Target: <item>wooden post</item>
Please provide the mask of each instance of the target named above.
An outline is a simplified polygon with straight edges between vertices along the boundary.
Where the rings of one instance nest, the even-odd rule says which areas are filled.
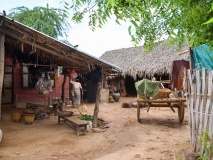
[[[61,97],[64,104],[65,100],[65,91],[66,77],[68,75],[64,74],[64,77],[62,85],[62,97]]]
[[[100,81],[97,85],[96,100],[96,102],[94,110],[93,122],[92,127],[95,128],[97,127],[98,114],[99,110],[100,94],[101,87],[101,83]]]
[[[4,65],[5,51],[4,44],[5,40],[5,36],[4,34],[0,32],[0,121],[1,119],[1,110],[2,106],[1,108],[2,94],[3,83],[4,71]]]
[[[194,60],[193,53],[191,48],[190,46],[189,50],[190,62],[189,60],[190,70],[191,74],[192,73],[194,65],[194,63],[193,58]]]
[[[69,94],[68,92],[69,98],[69,102],[71,99],[71,84],[70,83],[71,79],[71,75],[69,75],[68,78],[69,90]]]

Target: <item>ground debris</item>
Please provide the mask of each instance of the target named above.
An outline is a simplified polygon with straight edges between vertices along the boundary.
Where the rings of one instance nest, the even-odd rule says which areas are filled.
[[[107,130],[105,129],[98,128],[94,128],[91,130],[95,133],[99,133],[104,132]]]
[[[103,128],[109,128],[109,126],[107,122],[101,118],[98,118],[98,119],[97,123],[98,127]]]
[[[187,160],[197,160],[199,157],[200,156],[196,153],[192,151],[188,150],[186,150],[185,152],[184,150],[184,155],[186,159]]]

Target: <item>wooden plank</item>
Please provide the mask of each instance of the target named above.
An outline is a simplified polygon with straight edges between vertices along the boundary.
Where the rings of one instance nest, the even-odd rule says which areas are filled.
[[[198,70],[196,70],[196,97],[195,108],[194,112],[195,116],[195,136],[198,135],[199,135],[199,116],[198,111],[199,113],[199,107],[201,99],[200,90],[201,86],[200,75],[200,71]],[[195,141],[196,145],[196,147],[197,151],[198,151],[200,147],[199,148],[200,144],[199,141]]]
[[[211,139],[213,136],[213,82],[212,80],[211,85],[212,87],[210,99],[210,110],[209,125],[209,131]],[[210,73],[213,80],[213,70],[211,71],[210,72]]]
[[[197,84],[196,79],[196,71],[194,68],[193,72],[194,78],[192,82],[193,92],[194,90],[193,97],[193,103],[192,107],[193,121],[192,125],[193,133],[192,131],[194,139],[194,143],[193,143],[196,150],[197,146],[197,136],[196,132],[197,134],[196,127],[196,115],[195,111],[196,107],[195,109],[196,105],[196,93],[197,87],[196,82]]]
[[[196,73],[195,75],[195,70],[193,70],[193,76],[194,74],[192,82],[192,89],[193,87],[192,92],[193,90],[192,95],[193,106],[192,104],[191,106],[192,121],[192,130],[193,144],[194,148],[196,148],[196,135],[195,120],[195,114],[194,112],[196,100],[196,81],[195,77]]]
[[[201,88],[200,81],[200,71],[198,70],[196,70],[196,101],[195,106],[196,104],[195,111],[195,124],[196,130],[198,133],[199,121],[198,123],[199,118],[198,113],[198,109],[200,102],[201,97],[200,92],[200,86]]]
[[[1,108],[2,96],[3,81],[4,73],[4,67],[5,51],[4,44],[5,40],[5,36],[4,34],[0,32],[0,121],[1,119],[1,110],[2,106]]]
[[[147,103],[147,106],[144,107],[175,107],[174,104],[162,103]],[[177,102],[177,104],[178,104],[178,103]]]
[[[148,102],[157,103],[168,103],[181,102],[179,101],[183,102],[186,102],[186,98],[174,98],[170,99],[172,98],[169,98],[165,99],[137,99],[138,102],[145,103],[150,103]]]
[[[189,110],[190,106],[190,97],[189,97],[191,92],[190,93],[191,88],[190,90],[191,87],[190,84],[189,77],[191,77],[191,73],[190,69],[187,69],[186,73],[187,79],[186,77],[187,81],[187,92],[189,95],[187,96],[186,97],[187,111],[188,119],[188,123],[187,127],[189,130],[189,137],[191,138],[191,122],[190,109]],[[191,141],[191,139],[189,140]]]
[[[192,113],[192,109],[191,109],[193,105],[193,94],[192,96],[193,91],[192,82],[192,77],[191,72],[189,69],[188,71],[189,86],[190,90],[189,95],[187,109],[188,107],[188,116],[190,120],[189,121],[190,135],[190,141],[192,146],[193,142],[192,129],[193,116],[191,115],[193,115]]]
[[[208,74],[207,78],[208,76],[208,88],[207,95],[206,100],[207,98],[206,103],[206,105],[204,117],[204,127],[203,127],[205,131],[207,128],[207,123],[209,119],[209,113],[208,115],[209,111],[209,110],[211,99],[210,101],[211,96],[210,98],[211,94],[212,88],[212,77],[211,72],[208,71],[207,74],[208,72],[207,76]]]
[[[202,130],[204,125],[203,116],[204,110],[205,112],[206,104],[207,95],[208,79],[205,77],[207,77],[206,72],[204,67],[202,70],[202,94],[203,96],[201,101],[200,110],[200,123],[199,130],[200,132],[198,137],[197,138],[202,135]],[[200,147],[199,151],[202,155],[203,151],[203,146],[201,146],[201,149]]]
[[[213,125],[212,121],[213,117],[213,113],[212,111],[211,117],[211,121],[210,125],[212,126],[210,126],[211,130],[210,133],[210,137],[213,138]],[[213,104],[212,107],[213,109]]]
[[[61,117],[63,118],[71,123],[73,123],[75,125],[81,125],[79,126],[83,125],[87,125],[88,124],[87,121],[81,120],[76,116],[71,116],[67,117]]]
[[[203,106],[204,98],[203,100],[204,96],[203,98],[205,87],[205,71],[206,70],[202,69],[202,89],[201,87],[202,94],[201,92],[202,96],[202,97],[199,112],[200,110],[200,116],[199,120],[200,118],[199,127],[200,132],[201,131],[203,126],[202,127],[203,121],[202,123],[203,116],[202,118],[203,114],[202,111],[203,113]]]

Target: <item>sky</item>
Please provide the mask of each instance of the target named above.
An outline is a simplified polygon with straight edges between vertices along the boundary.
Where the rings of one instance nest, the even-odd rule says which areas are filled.
[[[124,48],[133,47],[134,45],[132,41],[131,43],[131,38],[128,33],[128,26],[130,25],[124,22],[120,25],[116,24],[114,20],[109,20],[103,28],[99,29],[99,28],[94,31],[94,32],[89,28],[88,23],[88,19],[84,19],[81,24],[76,24],[74,23],[69,20],[71,27],[69,30],[68,36],[67,40],[73,45],[78,45],[78,49],[96,57],[100,57],[105,52],[110,50],[114,50]],[[2,13],[4,9],[8,14],[10,9],[17,7],[23,6],[27,7],[31,9],[36,6],[46,6],[47,2],[49,5],[49,7],[60,8],[60,0],[3,0],[5,1],[1,2],[0,8],[0,12]]]

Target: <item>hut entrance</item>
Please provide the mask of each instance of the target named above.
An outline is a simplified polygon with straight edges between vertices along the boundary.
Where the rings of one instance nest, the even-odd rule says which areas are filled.
[[[136,82],[140,80],[144,78],[139,78],[138,76],[136,81],[130,76],[126,76],[125,79],[125,84],[127,95],[131,97],[137,97],[137,93],[135,87],[135,82]],[[169,85],[170,81],[169,78],[169,74],[158,75],[156,74],[154,75],[155,79],[155,80],[160,81],[161,81],[166,88],[167,88],[171,87]]]
[[[126,82],[125,83],[127,95],[131,97],[136,97],[137,95],[137,94],[135,87],[135,83],[134,85],[135,81],[132,77],[128,76],[126,76]]]

